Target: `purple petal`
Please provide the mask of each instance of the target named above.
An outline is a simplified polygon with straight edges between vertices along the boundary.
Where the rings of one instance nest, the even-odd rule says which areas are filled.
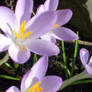
[[[15,12],[17,18],[21,25],[22,21],[26,20],[27,21],[28,21],[31,15],[33,7],[33,0],[18,0],[17,3],[16,7]]]
[[[88,74],[92,76],[92,65],[88,65],[86,64],[85,66],[86,70],[88,73]]]
[[[23,77],[21,83],[21,91],[24,90],[26,90],[25,86],[25,82],[27,78],[28,78],[31,71],[31,70],[27,72],[26,73]]]
[[[65,9],[56,11],[57,13],[57,19],[56,24],[57,24],[61,26],[67,23],[68,23],[72,16],[72,11],[69,9]]]
[[[20,92],[20,90],[15,86],[13,86],[9,88],[4,92]]]
[[[21,90],[24,89],[26,89],[31,85],[37,80],[38,82],[38,80],[43,78],[44,77],[47,70],[48,64],[48,57],[44,56],[45,57],[40,58],[37,62],[32,68],[30,71],[25,74],[22,80],[21,85]]]
[[[57,92],[61,86],[62,84],[62,79],[60,77],[56,76],[48,76],[44,77],[41,81],[40,87],[44,88],[43,89],[43,92]]]
[[[52,34],[54,33],[50,32],[49,32],[45,34],[46,35],[41,36],[41,39],[49,41],[53,43],[57,43],[56,42],[55,36],[54,38]]]
[[[46,8],[46,10],[50,10],[53,11],[57,9],[59,2],[59,0],[46,0],[44,5]]]
[[[46,9],[44,5],[42,3],[37,9],[36,14],[40,14],[41,13],[46,12]]]
[[[30,51],[26,49],[23,49],[14,44],[12,44],[9,48],[9,54],[12,59],[17,63],[22,64],[26,62],[30,57]]]
[[[59,52],[60,52],[58,47],[53,43],[45,40],[35,39],[31,39],[25,42],[28,42],[26,43],[26,47],[31,50],[31,51],[40,55],[50,56],[59,54]]]
[[[9,45],[11,44],[11,40],[7,37],[3,36],[5,35],[0,34],[0,52],[2,52],[8,49]]]
[[[92,55],[89,60],[88,65],[92,65]]]
[[[28,31],[32,31],[32,34],[30,35],[32,38],[35,37],[37,38],[50,31],[51,30],[53,25],[55,24],[56,20],[57,17],[55,12],[45,12],[43,13],[42,13],[33,17],[31,20],[32,21],[29,21],[26,27],[27,30],[28,28]]]
[[[83,48],[80,50],[80,57],[81,61],[84,66],[87,64],[89,56],[89,53],[87,49]]]
[[[5,7],[2,6],[2,7],[0,7],[0,27],[4,32],[7,33],[7,31],[10,31],[10,27],[11,27],[12,30],[16,29],[17,26],[17,20],[16,17],[14,13],[12,10],[10,10],[9,8]],[[9,27],[9,26],[11,26]]]
[[[54,36],[53,34],[53,36],[57,39],[65,41],[77,40],[78,38],[77,34],[75,33],[71,30],[67,28],[63,27],[59,27],[55,29],[53,29]]]
[[[55,11],[56,10],[58,6],[59,0],[46,0],[44,4],[43,4],[38,7],[36,15],[37,14],[39,14],[43,12],[50,11]]]

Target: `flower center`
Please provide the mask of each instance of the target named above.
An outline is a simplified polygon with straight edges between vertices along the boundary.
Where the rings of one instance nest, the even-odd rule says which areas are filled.
[[[26,32],[25,25],[26,25],[26,21],[24,20],[21,25],[20,28],[20,30],[19,35],[16,30],[16,29],[13,31],[17,39],[23,39],[27,37],[31,34],[32,34],[31,30],[30,32]]]
[[[56,24],[52,27],[54,28],[58,28],[59,26],[60,25]]]
[[[42,88],[38,86],[40,85],[39,84],[42,82],[38,81],[37,83],[32,86],[32,87],[27,90],[27,92],[42,92]]]

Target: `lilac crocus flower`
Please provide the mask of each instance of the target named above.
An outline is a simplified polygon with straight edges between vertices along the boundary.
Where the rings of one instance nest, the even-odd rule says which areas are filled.
[[[21,90],[20,90],[15,86],[10,87],[7,91],[6,89],[6,92],[57,92],[57,91],[60,87],[62,83],[62,79],[60,77],[56,76],[45,76],[46,70],[47,72],[48,62],[48,57],[44,56],[45,57],[40,58],[36,64],[32,67],[32,69],[25,74],[21,82]]]
[[[83,48],[80,50],[80,58],[83,65],[88,73],[88,74],[92,76],[92,55],[89,59],[89,51],[87,49]]]
[[[17,3],[15,10],[15,14],[13,11],[6,7],[2,6],[0,8],[0,28],[3,30],[4,34],[0,34],[0,52],[2,52],[6,50],[8,50],[10,57],[16,62],[21,64],[26,62],[29,58],[30,56],[30,51],[31,51],[40,55],[46,55],[50,56],[53,55],[57,55],[59,52],[59,48],[55,45],[50,42],[42,40],[43,39],[36,39],[38,38],[49,31],[54,24],[56,20],[56,13],[54,12],[45,12],[38,15],[32,17],[32,19],[30,19],[31,14],[32,12],[33,4],[33,0],[18,0]]]
[[[71,30],[67,28],[63,27],[59,27],[62,26],[67,23],[68,23],[72,16],[72,11],[69,9],[56,10],[58,6],[59,0],[46,0],[44,4],[40,5],[38,9],[37,10],[37,14],[39,14],[46,11],[55,11],[57,14],[57,19],[53,27],[52,26],[52,30],[46,34],[42,36],[41,37],[41,38],[49,41],[56,42],[56,39],[65,41],[69,41],[78,39],[78,36],[75,34],[77,33],[75,33]]]

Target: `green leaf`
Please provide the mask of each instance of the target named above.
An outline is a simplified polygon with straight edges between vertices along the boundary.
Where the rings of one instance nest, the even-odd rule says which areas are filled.
[[[6,62],[8,61],[9,57],[8,53],[7,53],[4,58],[0,60],[0,66]]]
[[[60,89],[61,90],[68,86],[69,86],[73,83],[79,80],[86,79],[90,78],[90,77],[86,71],[83,71],[83,72],[72,77],[71,78],[64,81]]]
[[[6,75],[0,74],[0,78],[8,79],[13,80],[21,80],[18,78]]]
[[[38,54],[34,53],[33,60],[33,64],[35,64],[38,58],[37,59],[37,55]]]
[[[88,79],[90,80],[80,80],[72,83],[71,85],[83,84],[85,84],[92,83],[92,79]]]

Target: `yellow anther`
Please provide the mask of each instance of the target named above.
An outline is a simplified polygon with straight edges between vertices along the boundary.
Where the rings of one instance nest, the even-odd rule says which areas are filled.
[[[25,34],[26,30],[25,28],[26,22],[25,20],[24,20],[21,25],[20,30],[20,34],[19,34],[21,39],[23,39],[27,37],[31,34],[33,33],[31,31],[26,33]]]
[[[14,31],[13,31],[17,39],[18,37],[19,39],[19,36],[17,32],[16,31],[15,29]]]
[[[41,87],[37,87],[36,90],[36,92],[42,92],[42,88]]]
[[[26,23],[26,21],[24,20],[21,25],[20,28],[20,30],[19,35],[16,31],[15,29],[14,32],[14,33],[17,39],[20,39],[18,38],[23,39],[27,37],[31,34],[33,33],[31,31],[27,32],[26,31],[25,27]]]
[[[20,28],[20,34],[23,34],[26,30],[25,29],[26,21],[24,20],[21,25]]]
[[[60,25],[56,24],[52,27],[54,28],[58,28],[59,26]]]
[[[21,34],[21,39],[23,39],[27,37],[31,34],[33,33],[31,31],[26,33],[22,35]]]
[[[42,82],[38,81],[37,83],[32,86],[32,87],[27,90],[27,92],[42,92],[42,88],[38,86],[40,85],[39,84]]]

